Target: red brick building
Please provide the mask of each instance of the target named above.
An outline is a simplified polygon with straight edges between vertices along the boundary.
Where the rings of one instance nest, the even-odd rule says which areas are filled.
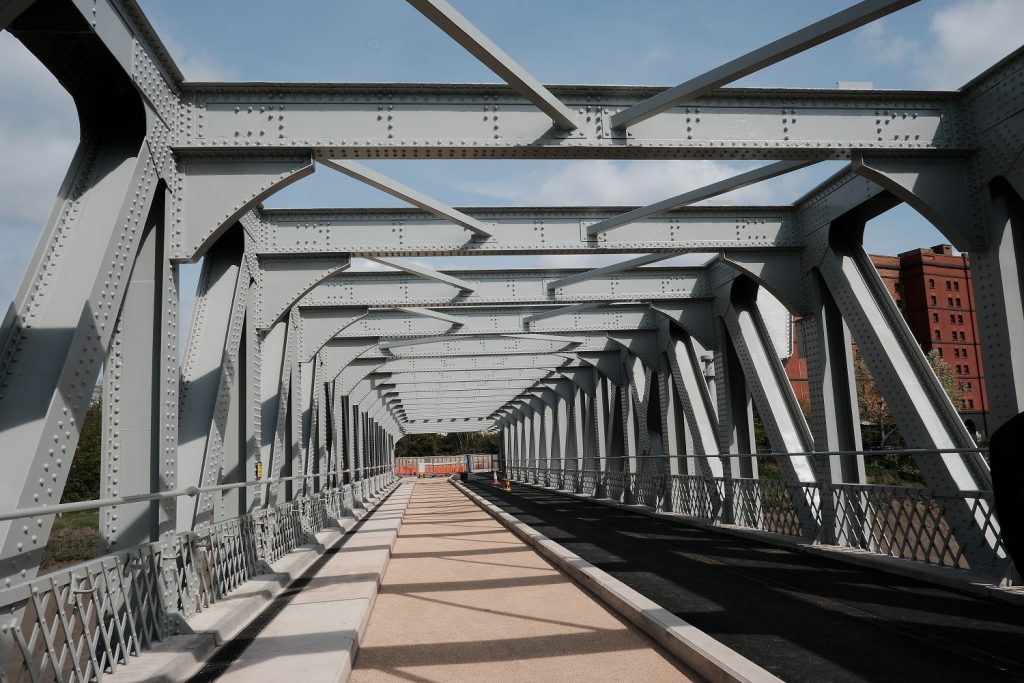
[[[981,360],[979,331],[975,315],[974,298],[968,254],[955,255],[951,246],[943,244],[927,249],[920,249],[901,253],[898,257],[874,255],[870,258],[925,354],[935,349],[963,384],[964,401],[958,408],[966,424],[969,420],[978,432],[987,433],[987,397]],[[795,340],[793,353],[786,363],[786,371],[798,397],[805,401],[808,397],[806,361]]]

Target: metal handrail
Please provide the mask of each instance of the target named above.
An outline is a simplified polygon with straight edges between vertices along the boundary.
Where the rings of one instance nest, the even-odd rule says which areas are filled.
[[[707,454],[683,453],[671,453],[655,455],[639,455],[605,456],[604,460],[641,459],[688,458],[722,458],[745,457],[825,457],[834,456],[899,454],[912,455],[980,453],[984,454],[989,452],[988,448],[972,447],[974,448],[920,448],[865,450],[848,450],[797,452],[729,453]],[[562,456],[561,460],[594,458],[596,456],[576,456],[569,458]]]
[[[315,474],[254,480],[226,484],[187,488],[155,493],[137,494],[84,501],[19,509],[0,513],[0,522],[54,514],[104,508],[113,506],[175,498],[185,496],[194,497],[203,493],[222,491],[246,487],[252,487],[302,479],[320,478],[342,473],[342,469]]]

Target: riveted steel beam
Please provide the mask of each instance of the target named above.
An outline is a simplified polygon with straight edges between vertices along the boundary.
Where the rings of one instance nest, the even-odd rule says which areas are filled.
[[[688,106],[681,106],[623,132],[611,129],[614,114],[662,92],[659,88],[591,86],[550,87],[551,92],[569,107],[585,113],[576,132],[551,128],[551,118],[507,86],[456,84],[347,84],[327,85],[228,83],[186,84],[182,94],[188,104],[179,124],[177,150],[204,150],[226,159],[236,150],[268,149],[311,150],[317,160],[354,158],[562,158],[787,159],[849,159],[851,150],[872,147],[903,155],[909,152],[962,153],[966,146],[963,132],[956,129],[957,93],[911,92],[854,92],[837,90],[731,89],[707,93]],[[909,116],[878,131],[879,111],[895,111]]]
[[[450,275],[473,287],[473,292],[454,292],[446,283],[429,281],[398,273],[362,272],[346,272],[327,279],[308,293],[299,303],[304,307],[348,307],[352,306],[397,307],[524,304],[603,303],[693,298],[710,295],[701,267],[678,267],[640,269],[631,271],[597,274],[592,270],[548,270],[448,271]],[[559,285],[555,290],[548,285],[576,277],[577,282]],[[567,312],[584,308],[562,309]],[[672,256],[659,254],[659,259]]]
[[[344,253],[365,257],[508,254],[613,253],[625,252],[660,253],[711,252],[739,248],[746,250],[801,246],[793,206],[687,207],[630,223],[629,230],[610,231],[595,238],[586,234],[586,227],[631,211],[632,207],[537,208],[533,207],[480,207],[463,209],[487,223],[494,239],[467,241],[464,229],[415,209],[258,209],[250,215],[261,228],[253,233],[253,250],[262,255]]]

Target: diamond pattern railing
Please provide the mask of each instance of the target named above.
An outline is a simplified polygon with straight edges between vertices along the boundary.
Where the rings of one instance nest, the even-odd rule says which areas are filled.
[[[636,473],[587,469],[565,471],[512,467],[510,473],[512,480],[529,483],[561,481],[559,488],[704,520],[714,524],[728,524],[823,543],[859,549],[883,555],[940,566],[975,570],[1002,578],[1012,572],[995,523],[992,494],[988,491],[965,492],[960,496],[939,496],[925,488],[847,484],[822,487],[818,484],[787,484],[778,480],[669,475],[648,471]],[[972,514],[1000,558],[990,567],[971,567],[945,518],[944,507],[954,501],[968,500]],[[821,496],[832,496],[834,518],[827,519]]]
[[[0,680],[99,682],[166,637],[180,632],[187,618],[226,597],[248,579],[267,570],[268,565],[308,541],[312,533],[329,527],[333,520],[354,509],[353,486],[345,485],[250,514],[216,523],[157,542],[94,559],[0,590],[0,629],[9,634],[15,646],[0,670]],[[394,479],[385,471],[376,475],[376,490],[382,489]]]

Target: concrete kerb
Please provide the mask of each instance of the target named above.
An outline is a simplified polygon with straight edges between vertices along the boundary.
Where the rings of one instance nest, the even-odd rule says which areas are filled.
[[[374,506],[385,517],[374,517],[367,526],[361,526],[342,547],[342,551],[317,570],[306,586],[281,608],[258,634],[250,636],[243,631],[243,637],[253,637],[253,642],[232,660],[216,679],[227,683],[253,680],[254,670],[265,680],[285,680],[290,676],[297,676],[306,681],[343,682],[350,678],[353,665],[365,635],[374,605],[416,482],[401,478],[387,495],[387,501],[381,500]],[[296,652],[292,641],[297,637],[305,637],[322,643],[323,649],[315,653]]]
[[[486,500],[453,479],[452,484],[505,527],[534,548],[546,559],[646,633],[692,669],[714,683],[780,683],[780,679],[621,582]]]
[[[716,524],[704,519],[673,513],[660,511],[644,506],[630,505],[616,501],[525,482],[515,482],[520,485],[635,513],[685,526],[699,528],[802,552],[836,561],[843,562],[934,584],[953,590],[1017,606],[1024,607],[1024,590],[1020,587],[1004,587],[993,584],[989,578],[975,572],[933,565],[882,555],[861,549],[816,545],[798,539],[763,531],[730,525]]]
[[[193,632],[167,637],[117,669],[115,673],[104,675],[103,680],[115,683],[125,683],[184,680],[196,673],[216,650],[234,637],[294,581],[305,573],[328,549],[336,546],[355,525],[401,484],[400,478],[383,489],[370,499],[365,509],[356,510],[355,515],[337,520],[338,528],[324,530],[315,534],[316,542],[300,546],[271,565],[273,572],[254,576],[216,603],[193,616],[186,624]]]

